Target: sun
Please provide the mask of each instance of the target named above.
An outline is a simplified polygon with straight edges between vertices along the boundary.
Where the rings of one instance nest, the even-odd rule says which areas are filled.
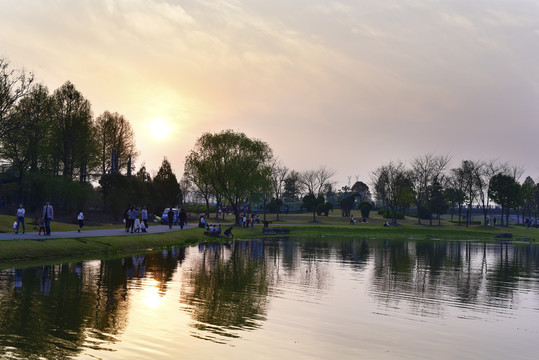
[[[168,136],[171,131],[171,127],[169,123],[162,117],[157,117],[150,120],[148,124],[149,132],[154,139],[159,140],[165,140]]]

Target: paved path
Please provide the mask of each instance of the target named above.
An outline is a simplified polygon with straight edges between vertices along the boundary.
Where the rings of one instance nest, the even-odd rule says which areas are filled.
[[[40,240],[56,238],[71,238],[113,236],[134,236],[151,233],[162,233],[170,231],[178,231],[180,230],[179,226],[175,226],[170,230],[167,225],[152,225],[146,233],[129,233],[125,231],[125,228],[117,229],[110,229],[88,230],[83,229],[80,233],[76,231],[72,231],[54,232],[54,222],[51,225],[51,235],[40,235],[35,231],[28,231],[23,234],[20,231],[18,235],[13,232],[7,233],[0,233],[0,240],[10,240],[23,239]],[[187,225],[183,228],[190,228],[195,227],[195,225]]]

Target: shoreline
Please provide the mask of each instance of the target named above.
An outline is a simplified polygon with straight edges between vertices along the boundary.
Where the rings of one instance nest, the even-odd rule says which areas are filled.
[[[14,234],[1,233],[0,237],[10,237],[0,241],[0,270],[15,266],[26,266],[30,263],[34,264],[77,260],[82,259],[87,260],[100,257],[113,257],[159,250],[176,246],[187,246],[205,242],[221,242],[224,238],[205,236],[200,228],[192,227],[182,230],[176,227],[171,230],[166,226],[159,228],[153,226],[148,233],[125,233],[123,229],[91,230],[76,232],[56,232],[51,237],[34,234],[23,234],[28,237],[23,239]],[[332,237],[378,240],[399,239],[428,240],[497,242],[498,241],[533,244],[539,239],[539,229],[528,229],[519,227],[501,228],[486,228],[481,226],[457,227],[418,225],[407,225],[384,227],[366,224],[345,226],[301,224],[289,225],[279,224],[270,227],[285,227],[291,231],[284,237],[313,238],[322,238],[330,241]],[[243,229],[236,226],[233,231],[236,239],[283,238],[283,235],[266,235],[262,233],[262,227],[257,225],[254,229]],[[494,237],[501,233],[511,233],[515,236],[511,239],[498,239]]]

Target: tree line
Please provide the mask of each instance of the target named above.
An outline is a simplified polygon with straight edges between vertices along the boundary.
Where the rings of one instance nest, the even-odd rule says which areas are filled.
[[[531,177],[527,176],[522,184],[518,181],[525,171],[521,168],[498,160],[481,161],[463,160],[458,167],[449,168],[450,160],[449,156],[440,156],[428,154],[414,158],[408,165],[401,161],[392,161],[376,169],[371,175],[376,198],[389,208],[393,223],[397,223],[398,213],[414,206],[417,210],[417,220],[419,225],[426,218],[432,226],[434,215],[440,220],[440,215],[447,213],[449,208],[457,208],[460,223],[463,209],[466,208],[464,224],[469,225],[473,208],[479,209],[483,217],[483,224],[488,224],[493,205],[499,206],[501,211],[500,225],[509,225],[510,210],[515,211],[519,220],[520,214],[536,221],[539,208],[539,186]]]
[[[415,209],[418,223],[425,219],[431,224],[449,209],[458,208],[460,222],[462,209],[466,209],[465,223],[470,224],[472,205],[481,209],[486,224],[493,203],[500,206],[507,225],[510,209],[536,218],[539,205],[539,186],[529,177],[521,184],[522,169],[497,160],[487,161],[464,160],[457,168],[450,168],[450,156],[423,155],[415,158],[407,164],[401,161],[392,161],[377,168],[371,175],[371,187],[359,180],[351,187],[345,186],[337,190],[333,178],[335,171],[325,166],[300,172],[287,168],[275,156],[267,143],[230,130],[202,134],[186,157],[183,175],[179,182],[166,157],[153,179],[143,165],[137,171],[133,165],[138,156],[134,132],[128,120],[123,115],[108,110],[94,118],[90,102],[69,80],[51,93],[44,84],[35,83],[33,74],[11,68],[8,61],[0,58],[0,155],[2,170],[0,176],[1,201],[9,206],[23,202],[31,210],[50,200],[59,208],[69,212],[79,207],[100,209],[119,219],[127,205],[148,206],[151,212],[158,213],[165,207],[192,202],[204,202],[207,212],[216,207],[228,208],[239,222],[240,213],[250,208],[277,213],[305,208],[312,213],[314,222],[317,215],[327,215],[336,205],[344,216],[350,216],[355,208],[366,218],[375,203],[388,209],[384,214],[396,223],[400,213]]]
[[[135,134],[128,120],[117,112],[106,111],[94,118],[90,101],[68,80],[52,93],[45,85],[35,82],[34,74],[11,68],[8,60],[0,58],[0,157],[2,164],[0,183],[3,204],[8,205],[23,203],[31,210],[39,207],[46,199],[50,200],[61,210],[70,211],[82,207],[104,208],[119,216],[117,207],[125,207],[131,200],[158,208],[178,202],[181,196],[178,182],[170,167],[170,163],[165,159],[155,179],[151,179],[144,166],[136,173],[133,164],[137,157]],[[96,190],[92,184],[99,180],[100,188]]]

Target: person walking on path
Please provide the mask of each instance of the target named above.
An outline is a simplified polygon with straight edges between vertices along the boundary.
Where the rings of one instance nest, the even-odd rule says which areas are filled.
[[[174,213],[172,208],[172,206],[168,212],[167,217],[168,215],[168,221],[169,229],[172,229],[172,226],[174,218]]]
[[[187,222],[187,215],[184,209],[182,208],[179,213],[178,217],[179,219],[179,223],[180,229],[184,230],[183,229]]]
[[[80,234],[82,228],[84,224],[84,216],[82,210],[83,209],[79,209],[78,216],[77,214],[78,227],[78,231]]]
[[[128,232],[129,232],[130,224],[130,219],[131,205],[128,205],[128,206],[124,213],[125,231]]]
[[[129,226],[132,234],[134,231],[135,219],[138,218],[138,211],[133,207],[135,206],[131,206],[129,214],[129,221],[130,225]]]
[[[23,231],[23,235],[25,232],[25,210],[22,203],[20,205],[19,203],[19,208],[17,211],[17,222],[16,229],[15,233],[18,234],[19,230],[19,226],[21,222],[22,223]]]
[[[53,218],[54,215],[53,208],[47,200],[44,207],[43,208],[43,212],[42,216],[45,222],[46,235],[50,235],[51,231],[50,227],[50,223]]]
[[[141,213],[142,221],[144,223],[144,227],[143,232],[146,232],[146,230],[148,227],[148,215],[147,208],[148,207],[144,206]]]

